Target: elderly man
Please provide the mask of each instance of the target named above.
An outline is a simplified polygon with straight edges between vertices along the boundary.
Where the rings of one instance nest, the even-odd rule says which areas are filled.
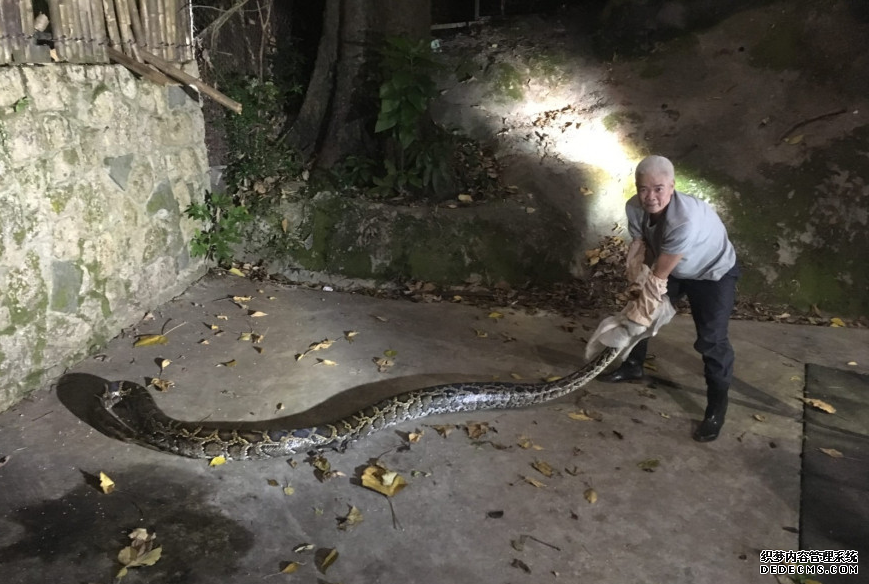
[[[629,280],[635,283],[644,263],[651,266],[651,273],[641,286],[633,286],[632,297],[624,312],[628,319],[647,328],[653,319],[653,313],[666,295],[673,301],[687,295],[698,336],[693,348],[702,355],[707,392],[707,404],[703,420],[692,436],[701,443],[716,440],[724,422],[728,400],[728,391],[733,375],[734,352],[728,338],[728,321],[734,305],[736,283],[739,273],[735,252],[722,222],[712,207],[700,199],[675,191],[674,167],[667,158],[653,155],[641,160],[635,172],[637,192],[625,205],[632,241],[628,250],[627,269]],[[641,379],[649,339],[644,339],[634,347],[618,369],[598,379],[615,382]]]

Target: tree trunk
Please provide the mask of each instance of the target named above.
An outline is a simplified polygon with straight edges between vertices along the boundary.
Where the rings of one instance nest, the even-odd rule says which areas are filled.
[[[412,38],[428,38],[431,20],[431,0],[326,0],[323,30],[314,71],[300,113],[288,132],[288,139],[307,156],[315,159],[317,167],[328,168],[352,153],[372,153],[374,149],[373,129],[379,108],[377,74],[377,43],[385,36],[408,36]]]

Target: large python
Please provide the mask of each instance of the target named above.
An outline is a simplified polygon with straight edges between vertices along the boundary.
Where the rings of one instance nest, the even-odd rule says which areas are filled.
[[[605,369],[620,354],[618,349],[606,348],[580,370],[554,381],[534,384],[502,382],[477,382],[444,384],[407,392],[381,401],[342,419],[314,427],[294,429],[271,427],[268,422],[257,424],[217,423],[210,425],[173,419],[162,412],[146,388],[133,382],[119,381],[108,383],[100,401],[112,434],[126,441],[173,454],[194,458],[224,457],[228,460],[249,460],[286,456],[295,453],[326,448],[344,449],[349,443],[382,429],[403,422],[437,414],[495,409],[517,408],[544,403],[562,397],[585,385]]]

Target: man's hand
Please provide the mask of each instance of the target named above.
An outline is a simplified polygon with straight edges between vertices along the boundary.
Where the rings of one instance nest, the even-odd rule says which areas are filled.
[[[640,325],[647,327],[651,325],[655,311],[661,303],[667,291],[667,278],[661,279],[652,272],[648,276],[642,284],[637,298],[630,301],[625,309],[625,314],[628,319]]]

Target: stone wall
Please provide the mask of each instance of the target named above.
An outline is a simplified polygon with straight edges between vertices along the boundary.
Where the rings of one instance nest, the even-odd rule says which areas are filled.
[[[203,122],[199,102],[178,86],[161,87],[138,79],[120,66],[49,65],[0,68],[0,412],[32,390],[47,385],[69,365],[92,352],[151,308],[175,296],[205,271],[203,263],[189,257],[188,243],[196,226],[182,212],[191,201],[201,200],[208,181]]]

